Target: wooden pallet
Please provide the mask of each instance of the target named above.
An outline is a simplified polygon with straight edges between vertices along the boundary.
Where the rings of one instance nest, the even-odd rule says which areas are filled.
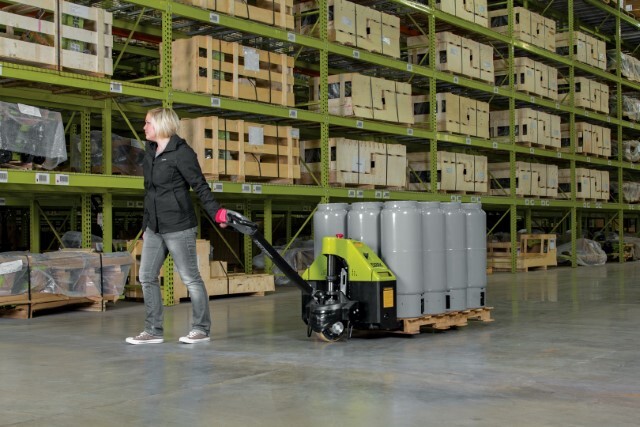
[[[299,155],[300,157],[298,130],[291,127],[250,123],[242,120],[228,120],[215,117],[203,117],[194,119],[182,119],[182,135],[189,141],[196,152],[203,173],[220,177],[225,176],[233,177],[236,182],[243,182],[264,179],[296,179],[300,177]]]
[[[238,0],[177,0],[181,3],[199,7],[206,9],[223,13],[240,18],[243,18],[286,29],[294,29],[293,4],[293,0],[260,0],[249,2]]]
[[[5,58],[13,62],[21,62],[59,70],[66,70],[100,76],[113,74],[112,49],[113,45],[112,28],[112,14],[100,8],[88,7],[64,1],[48,0],[11,0],[11,5],[0,11],[0,27],[5,28],[0,34],[0,58]]]
[[[484,322],[492,322],[491,313],[492,307],[479,308],[445,313],[434,315],[430,315],[413,318],[400,319],[402,327],[403,328],[395,333],[412,335],[420,333],[422,328],[429,328],[437,330],[446,330],[455,327],[467,326],[469,320],[476,320]]]
[[[187,39],[179,39],[172,43],[172,76],[173,88],[179,90],[204,93],[287,106],[295,106],[293,86],[294,80],[293,74],[294,57],[244,46],[237,43],[218,40],[208,36],[197,36]]]
[[[7,318],[27,319],[33,317],[35,312],[51,309],[70,306],[82,311],[89,311],[100,312],[105,310],[106,302],[110,301],[115,302],[119,297],[113,296],[102,297],[98,296],[94,297],[73,297],[57,294],[35,293],[30,296],[32,297],[25,302],[10,304],[5,304],[0,298],[0,317]]]

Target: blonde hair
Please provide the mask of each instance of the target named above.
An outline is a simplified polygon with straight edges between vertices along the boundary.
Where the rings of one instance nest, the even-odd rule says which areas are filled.
[[[160,107],[148,111],[148,113],[155,123],[155,127],[156,135],[161,138],[168,138],[178,133],[180,121],[178,116],[173,109]]]

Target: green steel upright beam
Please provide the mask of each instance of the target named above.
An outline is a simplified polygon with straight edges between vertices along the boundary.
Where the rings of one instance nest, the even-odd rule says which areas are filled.
[[[513,249],[518,247],[517,224],[516,183],[516,151],[512,149],[509,152],[510,175],[509,192],[511,201],[510,232],[510,241],[512,249],[511,254],[511,272],[517,272],[517,259],[518,251]],[[515,60],[514,35],[514,27],[515,23],[514,10],[514,0],[507,0],[508,18],[508,36],[511,43],[508,48],[508,72],[509,90],[512,94],[515,90],[514,64]],[[515,97],[509,97],[509,140],[510,148],[514,148],[516,144],[515,107]]]
[[[106,175],[112,175],[112,99],[108,97],[105,101],[105,107],[102,112],[102,153],[103,151],[102,160],[102,173]]]
[[[621,207],[618,211],[619,225],[618,233],[619,239],[619,262],[624,262],[624,209],[622,205],[624,202],[624,193],[622,189],[623,177],[623,168],[618,166],[616,170],[617,174],[617,180],[619,189],[618,202]],[[622,64],[622,40],[621,17],[620,13],[615,14],[616,28],[615,40],[616,46],[615,59],[617,64]],[[617,81],[616,86],[617,116],[618,120],[622,120],[622,75],[621,66],[616,66],[616,73]],[[618,160],[621,164],[623,160],[623,142],[622,127],[620,123],[616,124],[617,134],[616,140],[618,156]],[[621,7],[622,3],[618,2]]]
[[[575,69],[573,65],[575,60],[575,53],[573,49],[569,49],[569,58],[571,63],[569,66],[569,101],[571,109],[569,114],[570,132],[570,149],[572,156],[570,163],[570,178],[571,200],[575,206],[571,208],[570,234],[571,236],[571,263],[572,267],[577,267],[577,255],[576,234],[578,226],[576,202],[577,189],[576,178],[576,163],[575,159],[576,145],[575,112]],[[569,46],[573,46],[575,38],[574,27],[574,0],[568,0],[568,15],[569,37]]]
[[[40,253],[40,210],[37,203],[36,199],[31,199],[29,207],[29,213],[30,247],[30,251],[33,253]]]
[[[108,253],[112,253],[113,243],[113,202],[111,193],[107,193],[102,196],[102,213],[103,245],[103,252]]]
[[[433,132],[437,132],[437,81],[434,74],[429,79],[429,106],[430,110],[429,123],[429,127]],[[437,190],[438,166],[437,161],[438,141],[435,136],[429,143],[430,171],[430,186],[432,194],[436,194]],[[432,71],[436,69],[436,19],[434,14],[428,14],[429,48],[429,67]],[[432,9],[436,9],[436,0],[430,0],[429,4]]]
[[[273,228],[272,205],[272,199],[264,199],[264,236],[267,242],[272,244],[273,240]],[[270,259],[265,256],[265,271],[270,274],[272,271],[272,263]]]
[[[171,108],[173,103],[172,84],[172,43],[173,39],[172,2],[166,2],[166,10],[162,14],[162,35],[161,56],[162,72],[161,87],[164,93],[163,100],[162,98],[163,107],[167,108]]]
[[[82,155],[82,171],[87,174],[91,173],[91,168],[92,164],[91,159],[91,115],[88,109],[84,109],[81,114],[81,135],[82,147],[81,151]],[[91,199],[91,193],[82,193],[81,214],[82,219],[81,223],[82,243],[82,248],[92,248],[92,236],[91,229],[92,222]]]
[[[91,231],[92,225],[91,197],[92,196],[88,192],[81,195],[81,212],[82,220],[81,224],[82,242],[82,248],[88,249],[92,247],[92,235]]]
[[[322,48],[319,52],[320,60],[320,103],[322,118],[320,125],[321,155],[321,185],[324,190],[329,188],[330,150],[329,145],[329,127],[328,104],[328,83],[329,63],[328,50],[329,46],[328,41],[328,4],[327,0],[319,0],[319,7],[320,12],[319,19],[319,32],[322,43]],[[329,198],[326,193],[321,199],[321,203],[329,203]]]

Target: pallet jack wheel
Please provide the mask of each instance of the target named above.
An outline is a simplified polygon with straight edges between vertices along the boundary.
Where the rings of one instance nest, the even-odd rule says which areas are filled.
[[[337,322],[320,332],[316,332],[316,336],[321,340],[327,342],[335,342],[340,340],[344,336],[346,329],[342,322]]]

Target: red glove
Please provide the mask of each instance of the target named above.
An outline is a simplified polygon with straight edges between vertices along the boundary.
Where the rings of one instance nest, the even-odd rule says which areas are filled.
[[[222,208],[217,211],[214,220],[216,223],[223,224],[227,222],[227,210],[223,208]]]

